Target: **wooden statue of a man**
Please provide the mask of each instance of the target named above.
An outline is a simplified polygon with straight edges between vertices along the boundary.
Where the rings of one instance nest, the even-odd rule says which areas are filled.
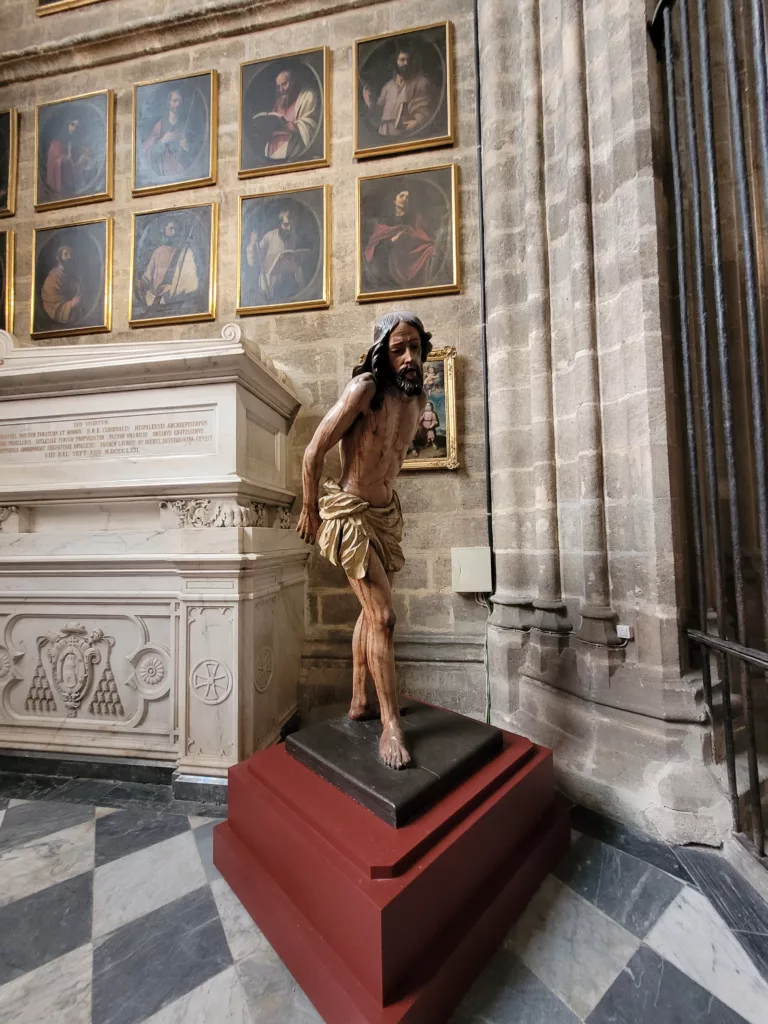
[[[371,715],[366,692],[366,675],[372,676],[380,707],[382,731],[379,747],[381,761],[394,769],[404,768],[410,760],[401,724],[396,688],[394,652],[394,616],[391,585],[393,574],[403,568],[402,513],[394,485],[427,402],[423,387],[423,364],[431,349],[430,336],[417,316],[406,312],[393,312],[380,317],[374,325],[374,342],[363,364],[356,368],[340,399],[325,416],[306,450],[303,463],[303,506],[296,531],[310,544],[317,539],[322,555],[344,569],[362,609],[353,634],[353,695],[348,717],[357,720]],[[319,491],[325,455],[339,442],[341,450],[341,475],[338,483],[325,481],[322,496]]]

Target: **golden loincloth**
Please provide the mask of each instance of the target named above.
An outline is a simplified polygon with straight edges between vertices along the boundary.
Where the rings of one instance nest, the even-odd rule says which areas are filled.
[[[344,492],[337,483],[327,480],[324,485],[324,492],[319,499],[319,511],[322,522],[316,538],[321,552],[332,564],[342,567],[350,578],[361,579],[367,574],[371,544],[378,555],[386,572],[396,572],[403,568],[405,560],[400,543],[402,539],[403,519],[399,499],[395,491],[387,507],[371,507],[369,503],[354,495]]]

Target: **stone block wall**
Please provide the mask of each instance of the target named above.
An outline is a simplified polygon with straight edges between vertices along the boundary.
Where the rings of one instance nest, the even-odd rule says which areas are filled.
[[[315,17],[316,3],[218,0],[190,5],[188,0],[108,0],[41,18],[34,15],[34,0],[0,3],[0,107],[16,106],[21,114],[19,191],[16,216],[2,225],[17,232],[15,336],[28,341],[31,288],[32,230],[107,215],[114,218],[113,332],[85,340],[156,340],[216,336],[222,323],[236,319],[238,196],[329,183],[331,187],[331,305],[328,310],[242,318],[242,326],[290,377],[304,403],[292,433],[291,485],[300,492],[300,461],[306,444],[325,411],[336,401],[360,355],[369,347],[374,317],[399,305],[415,310],[433,332],[435,346],[454,345],[458,351],[458,424],[461,470],[405,473],[398,484],[406,520],[405,545],[407,564],[397,581],[398,634],[406,638],[459,637],[460,680],[452,689],[452,705],[476,709],[484,692],[481,643],[487,611],[473,600],[451,592],[450,547],[485,544],[482,381],[480,351],[478,220],[472,0],[426,0],[416,9],[404,0],[381,3],[333,0]],[[451,296],[362,305],[355,302],[356,215],[355,177],[453,162],[459,164],[461,294]],[[456,136],[455,147],[358,162],[353,161],[352,56],[354,39],[442,20],[453,23]],[[330,47],[331,166],[241,181],[236,177],[240,62],[325,44]],[[127,327],[132,213],[213,200],[220,204],[217,322],[134,329]],[[214,186],[137,198],[131,196],[132,103],[134,83],[212,69],[219,71],[218,182]],[[35,104],[108,87],[116,91],[115,201],[42,213],[33,212]],[[326,683],[324,700],[346,685],[349,633],[358,609],[341,573],[312,554],[308,603],[307,684]],[[329,678],[312,659],[313,645],[336,639],[340,660]],[[441,668],[430,669],[434,652],[427,641],[418,648],[425,663],[424,686],[436,694]]]

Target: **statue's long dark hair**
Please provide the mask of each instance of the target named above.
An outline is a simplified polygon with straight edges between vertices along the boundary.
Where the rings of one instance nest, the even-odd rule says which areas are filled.
[[[352,372],[353,377],[365,372],[372,374],[377,388],[374,404],[378,404],[385,390],[392,382],[392,374],[389,359],[389,339],[392,332],[400,323],[408,324],[418,332],[421,342],[421,358],[424,363],[432,348],[431,340],[432,334],[426,330],[420,318],[412,313],[404,311],[396,311],[385,314],[376,320],[374,327],[374,341],[363,362],[354,368]]]

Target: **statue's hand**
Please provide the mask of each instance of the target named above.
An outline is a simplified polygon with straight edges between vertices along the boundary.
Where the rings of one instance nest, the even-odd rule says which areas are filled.
[[[302,509],[296,528],[297,532],[306,543],[314,544],[321,524],[321,520],[317,508],[309,507],[305,505]]]

